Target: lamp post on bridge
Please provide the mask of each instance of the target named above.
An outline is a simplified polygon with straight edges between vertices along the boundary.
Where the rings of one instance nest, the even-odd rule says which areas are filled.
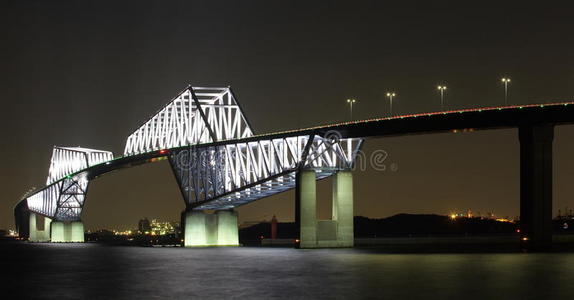
[[[504,77],[506,78],[502,78],[501,81],[504,85],[505,93],[505,106],[509,105],[508,104],[508,84],[512,81],[510,80],[512,79]]]
[[[353,104],[357,101],[354,99],[347,99],[347,103],[349,103],[350,107],[350,112],[351,122],[353,119]]]
[[[441,99],[441,110],[444,110],[444,95],[447,88],[445,85],[441,85],[437,86],[437,88],[439,91]]]
[[[386,95],[389,99],[390,101],[390,113],[392,116],[393,112],[393,99],[396,95],[396,93],[392,92],[387,92]]]

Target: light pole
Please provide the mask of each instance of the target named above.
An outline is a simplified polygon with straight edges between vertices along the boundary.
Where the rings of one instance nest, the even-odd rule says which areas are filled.
[[[444,85],[440,85],[436,87],[439,90],[441,99],[441,110],[444,110],[444,96],[445,90],[448,88]]]
[[[505,91],[505,106],[509,105],[508,104],[508,85],[511,81],[511,79],[509,78],[502,78],[501,81],[504,85]]]
[[[396,93],[392,92],[387,92],[386,95],[389,99],[390,101],[390,113],[392,116],[393,112],[393,99],[396,95]]]
[[[350,107],[350,112],[351,120],[353,120],[353,104],[357,101],[354,99],[347,99],[347,103],[349,103]]]

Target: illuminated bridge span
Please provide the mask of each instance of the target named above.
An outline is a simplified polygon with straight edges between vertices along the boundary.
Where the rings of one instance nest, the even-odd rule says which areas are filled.
[[[408,115],[348,122],[266,134],[254,134],[231,88],[193,87],[189,86],[131,134],[127,139],[123,156],[114,158],[112,152],[74,147],[54,147],[46,186],[24,197],[15,208],[16,225],[20,234],[32,241],[83,241],[82,211],[90,181],[110,171],[165,159],[169,161],[186,205],[185,220],[185,246],[237,245],[237,215],[234,208],[296,187],[296,218],[299,225],[300,247],[348,247],[353,245],[353,197],[351,172],[364,138],[457,131],[467,129],[477,130],[518,127],[521,146],[521,231],[526,246],[543,247],[550,243],[551,233],[552,142],[554,125],[574,123],[574,103],[568,103],[481,108]],[[332,220],[317,221],[315,214],[316,202],[315,181],[334,175]]]

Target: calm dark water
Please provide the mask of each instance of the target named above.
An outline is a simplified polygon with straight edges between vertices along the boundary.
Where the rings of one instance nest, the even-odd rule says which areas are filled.
[[[360,299],[364,298],[411,299],[574,299],[574,254],[566,253],[534,254],[519,253],[453,254],[386,254],[371,250],[349,249],[300,250],[285,248],[202,248],[198,249],[168,248],[117,247],[94,244],[49,244],[1,243],[1,267],[4,277],[2,286],[5,291],[24,298],[44,297],[59,298],[127,298],[134,299],[157,298],[235,298],[250,299],[287,298]]]

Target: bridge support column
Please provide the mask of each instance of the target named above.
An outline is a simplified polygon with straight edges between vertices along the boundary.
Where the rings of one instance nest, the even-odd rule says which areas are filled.
[[[334,175],[333,184],[333,214],[332,219],[337,222],[337,247],[354,247],[354,222],[353,179],[351,171],[341,171]]]
[[[83,243],[85,240],[85,234],[83,222],[77,221],[73,222],[71,222],[71,238],[70,242],[79,243]]]
[[[297,173],[296,192],[296,221],[299,227],[299,248],[327,248],[350,247],[354,247],[353,220],[353,192],[352,173],[348,171],[341,171],[333,176],[333,185],[332,220],[317,220],[316,215],[316,175],[314,171],[310,170],[302,170]]]
[[[519,128],[520,150],[520,222],[521,236],[523,247],[533,250],[545,250],[551,247],[552,241],[552,148],[554,129],[552,125],[528,125]]]
[[[50,242],[50,230],[52,219],[35,214],[37,213],[30,212],[29,217],[29,235],[28,240],[31,242]]]
[[[316,173],[312,170],[302,170],[296,173],[296,222],[299,228],[299,248],[313,248],[317,247],[317,230],[316,207]]]
[[[238,217],[237,212],[230,210],[226,210],[217,212],[217,246],[239,246],[238,231]]]
[[[191,211],[185,213],[184,243],[184,247],[226,246],[239,246],[238,231],[238,225],[237,212],[230,210],[223,210],[212,214],[202,211]]]
[[[55,221],[51,223],[51,242],[56,243],[68,242],[79,243],[84,242],[84,227],[82,222],[78,221],[70,222]]]

